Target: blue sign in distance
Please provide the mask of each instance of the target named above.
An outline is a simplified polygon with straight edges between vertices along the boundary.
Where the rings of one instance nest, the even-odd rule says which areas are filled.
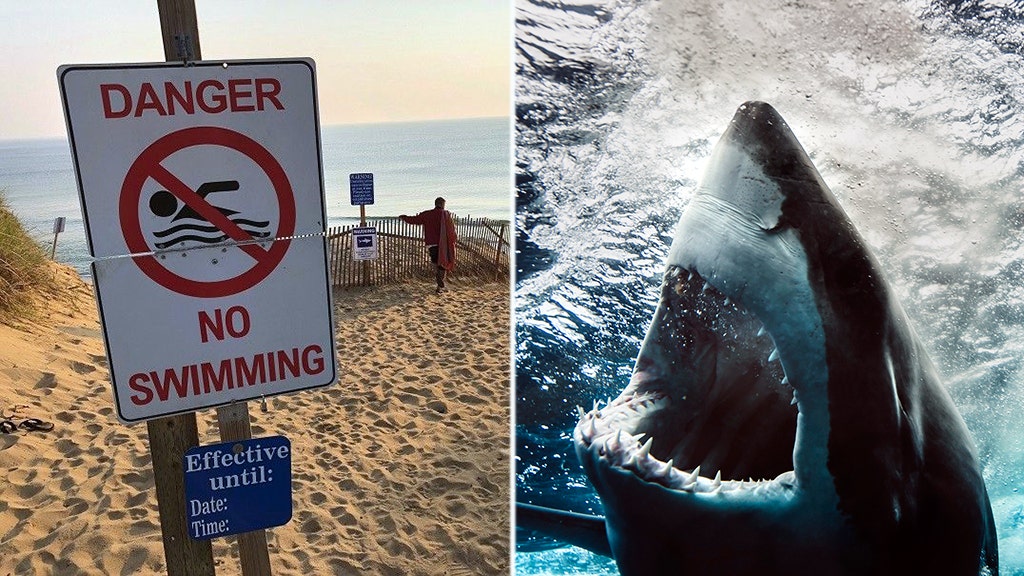
[[[374,194],[373,173],[350,173],[350,189],[351,203],[353,206],[358,205],[370,205],[374,204]]]
[[[281,435],[195,447],[187,451],[184,458],[186,518],[189,533],[192,538],[199,540],[238,534],[286,524],[292,517],[291,472],[291,448],[289,440]]]

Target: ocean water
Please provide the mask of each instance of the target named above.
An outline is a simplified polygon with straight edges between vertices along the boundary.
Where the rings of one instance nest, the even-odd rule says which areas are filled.
[[[507,221],[511,219],[510,174],[510,123],[507,117],[397,123],[323,126],[321,130],[328,227],[359,220],[359,207],[350,205],[348,174],[358,172],[374,173],[375,204],[366,206],[367,217],[413,214],[432,207],[434,197],[445,196],[449,210],[461,217],[484,217]],[[54,218],[67,218],[65,231],[59,235],[55,260],[73,265],[85,278],[89,278],[89,259],[70,148],[65,138],[38,140],[0,140],[0,193],[31,234],[50,250]]]
[[[618,394],[625,385],[657,302],[668,244],[714,145],[741,102],[767,100],[782,114],[883,268],[974,437],[997,524],[1001,575],[1024,575],[1024,221],[1024,5],[980,0],[874,0],[870,2],[693,0],[521,0],[516,14],[516,214],[517,218],[515,492],[519,501],[593,514],[604,512],[573,451],[571,434],[578,418],[575,407]],[[618,574],[614,561],[519,532],[516,560],[517,575]]]

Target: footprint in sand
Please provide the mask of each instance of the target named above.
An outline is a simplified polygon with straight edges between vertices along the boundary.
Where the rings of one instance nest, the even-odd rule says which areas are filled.
[[[329,563],[331,569],[331,573],[336,574],[360,574],[365,572],[362,564],[353,564],[343,559],[331,559]]]
[[[414,406],[419,406],[421,398],[415,395],[406,393],[401,393],[394,396],[400,401],[407,405]]]
[[[321,524],[317,519],[313,518],[309,518],[301,522],[301,529],[303,533],[308,534],[319,534],[322,530]]]
[[[341,515],[335,515],[335,516],[340,524],[348,526],[356,526],[357,522],[356,518],[352,514],[344,511]]]
[[[152,476],[151,472],[145,474],[138,472],[129,472],[122,475],[121,478],[122,483],[127,484],[138,490],[148,490],[152,483]]]
[[[76,479],[69,476],[64,476],[60,481],[59,486],[59,490],[66,493],[78,484],[78,482]]]
[[[56,378],[56,374],[49,372],[44,372],[43,375],[33,388],[38,389],[51,389],[57,386]]]
[[[90,506],[88,502],[80,498],[74,497],[65,500],[64,505],[70,516],[75,516],[83,513],[88,510]]]
[[[72,361],[71,366],[72,370],[79,374],[83,375],[91,373],[97,370],[97,366],[76,361]]]
[[[62,411],[55,414],[54,418],[64,423],[69,423],[75,420],[75,415],[68,411]],[[95,434],[95,432],[92,433]]]
[[[449,514],[456,518],[460,518],[465,515],[467,511],[466,507],[463,503],[459,502],[455,502],[448,505],[447,510]]]
[[[488,401],[480,397],[468,394],[461,394],[455,398],[461,403],[472,405],[478,405],[487,403]],[[486,390],[481,390],[481,394],[490,396],[489,395]]]
[[[45,485],[42,483],[28,483],[18,488],[17,493],[21,498],[26,499],[32,498],[44,489]]]
[[[68,439],[61,439],[56,442],[57,448],[65,459],[69,459],[81,455],[83,451],[76,441]]]

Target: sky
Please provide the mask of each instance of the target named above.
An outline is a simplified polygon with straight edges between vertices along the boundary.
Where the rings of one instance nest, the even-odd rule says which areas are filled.
[[[258,58],[312,57],[316,61],[320,116],[322,125],[480,117],[510,116],[511,103],[512,0],[195,0],[203,60]],[[156,62],[164,60],[156,0],[44,0],[35,2],[3,2],[0,6],[0,119],[0,139],[65,137],[66,132],[56,74],[59,64]]]

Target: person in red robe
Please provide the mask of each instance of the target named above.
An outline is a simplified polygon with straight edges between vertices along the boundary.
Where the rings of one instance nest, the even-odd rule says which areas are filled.
[[[436,265],[437,294],[447,291],[446,282],[446,273],[455,267],[455,251],[457,236],[453,219],[450,212],[445,209],[445,199],[439,196],[435,201],[433,209],[424,211],[414,216],[400,215],[400,219],[408,224],[420,225],[424,226],[424,241],[428,248],[431,261]]]

